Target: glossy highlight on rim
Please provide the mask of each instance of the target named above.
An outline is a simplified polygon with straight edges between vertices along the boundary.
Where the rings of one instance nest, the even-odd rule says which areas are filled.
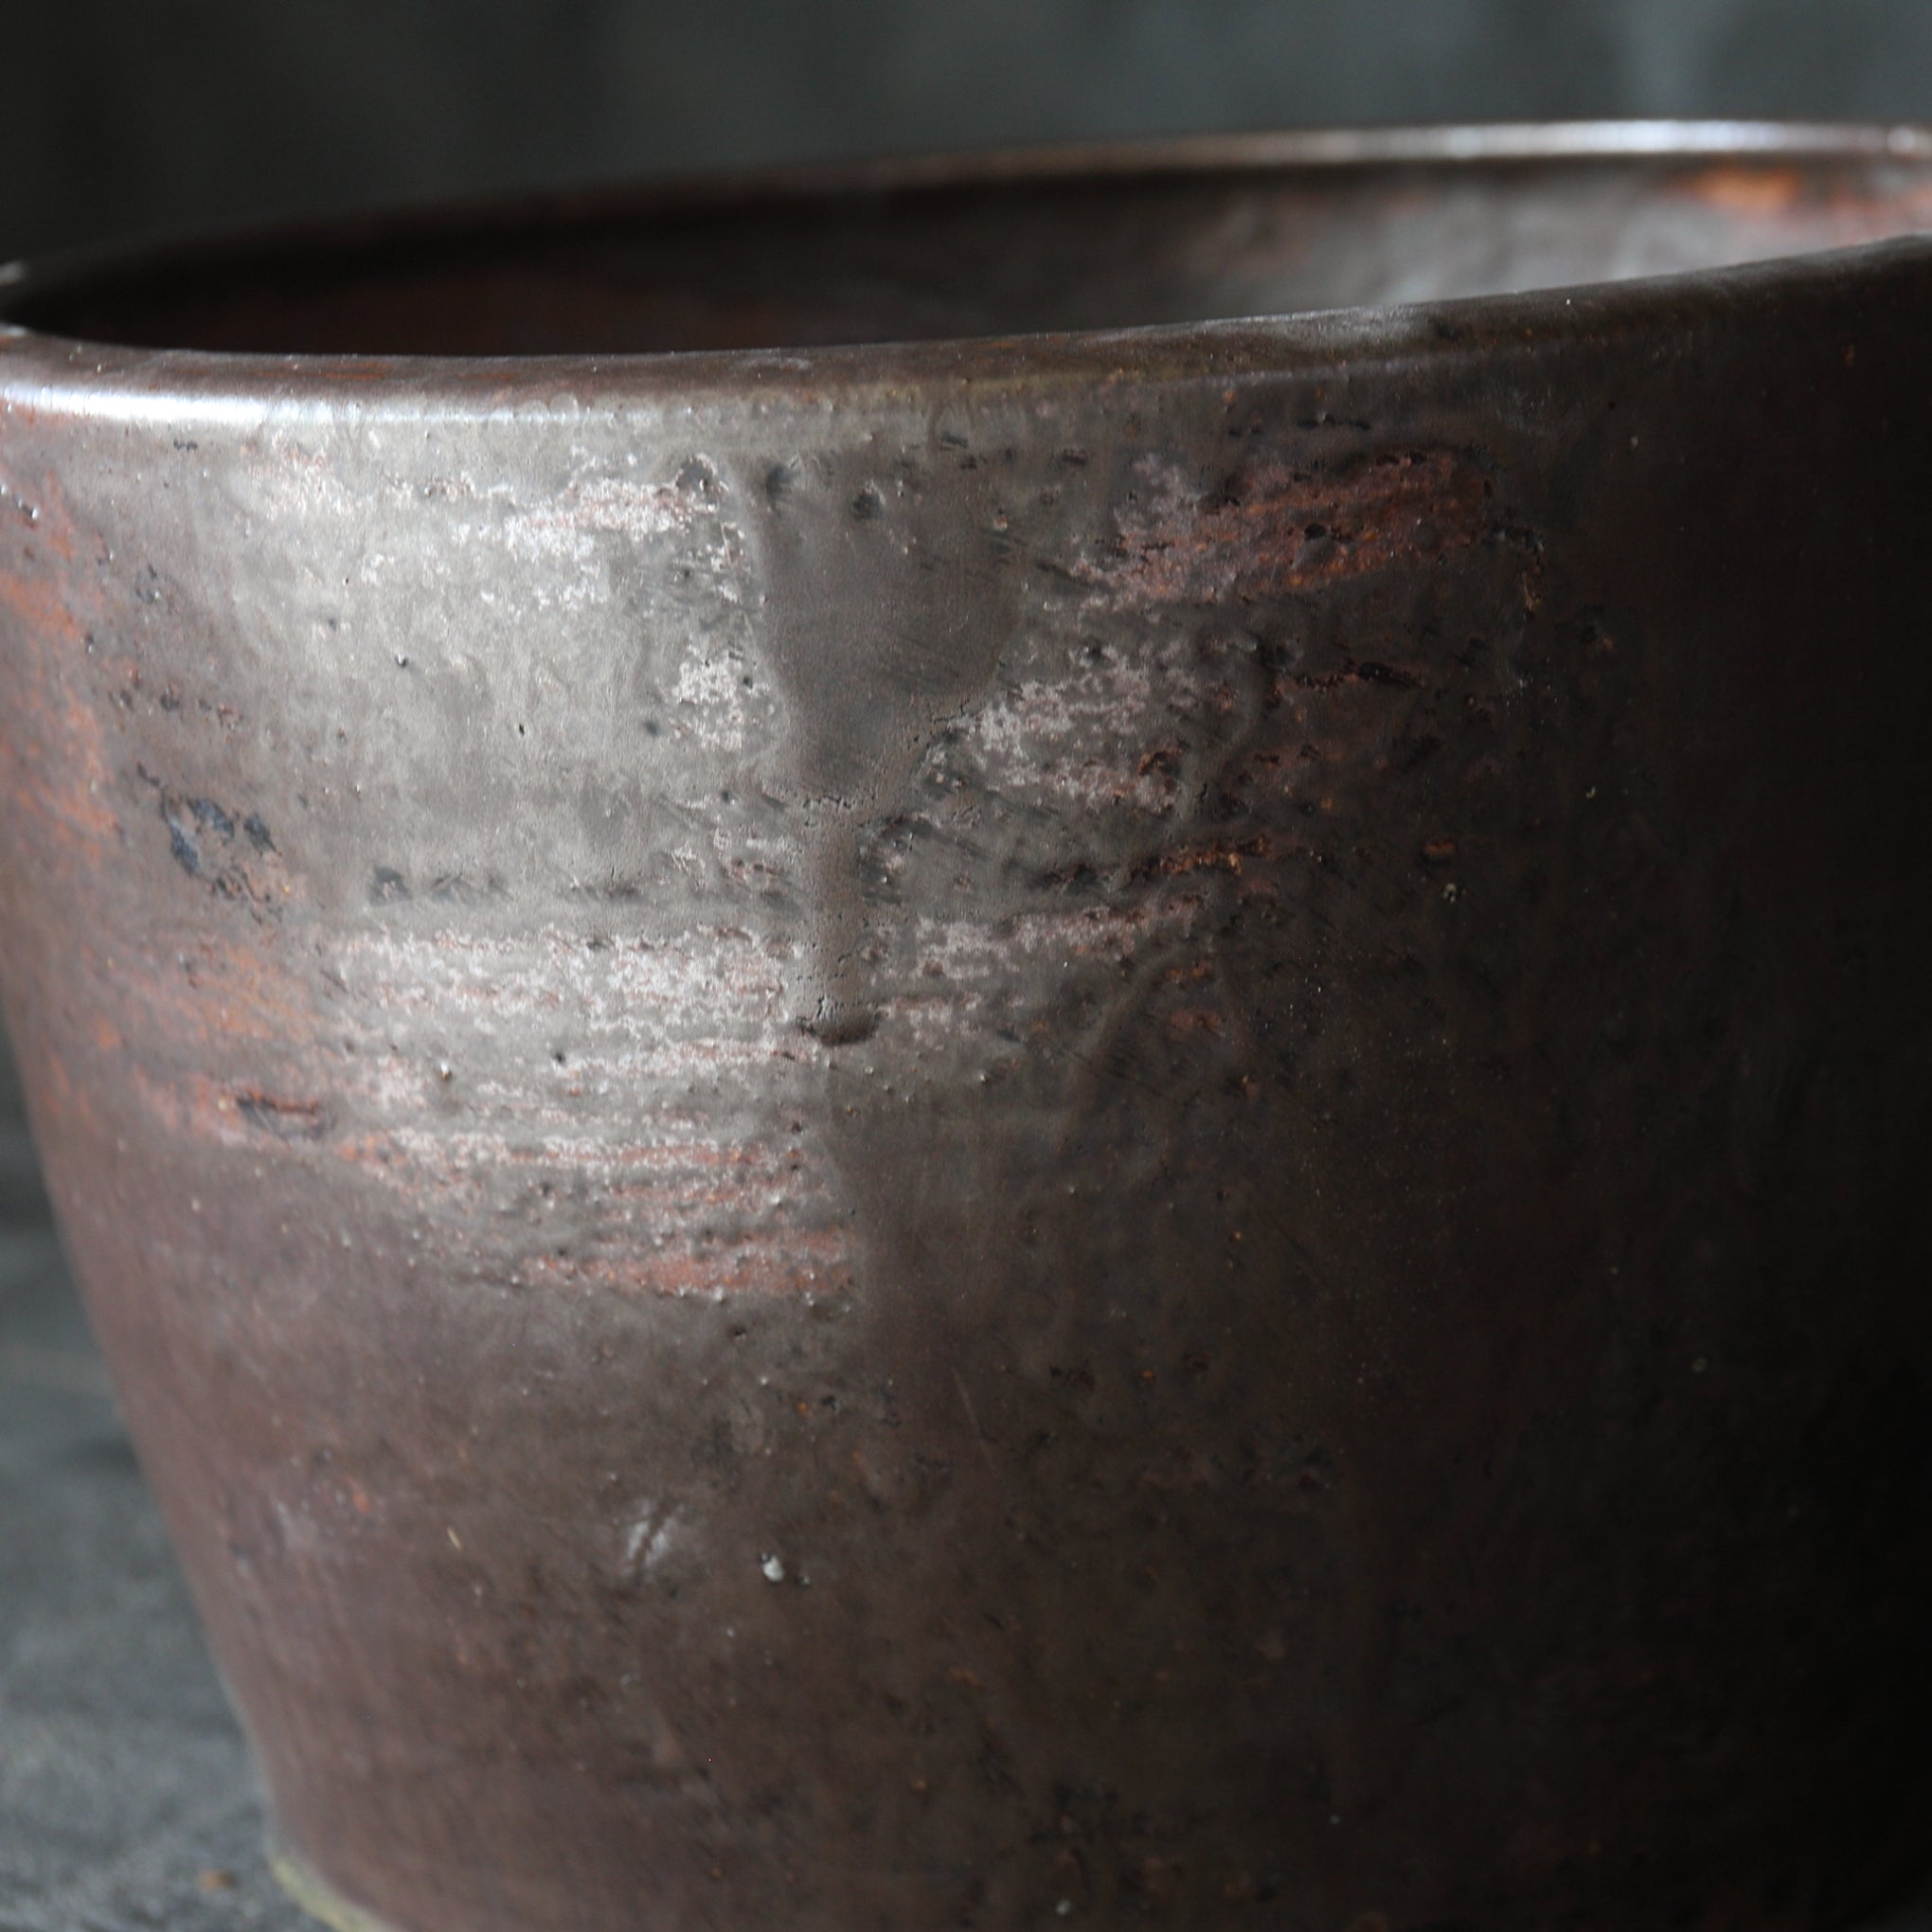
[[[1932,128],[1740,120],[1630,120],[1260,133],[1007,148],[724,171],[636,184],[547,190],[84,249],[0,267],[0,397],[95,416],[141,418],[272,400],[279,414],[310,396],[357,395],[357,409],[467,408],[487,393],[491,411],[539,387],[643,402],[742,386],[784,394],[802,383],[877,397],[897,385],[954,376],[1023,388],[1120,370],[1240,374],[1243,367],[1428,353],[1451,333],[1430,318],[1452,314],[1460,344],[1552,333],[1704,285],[1745,286],[1801,274],[1822,259],[1932,246],[1920,231],[1828,250],[1800,248],[1746,261],[1410,302],[1321,303],[1170,321],[772,345],[493,354],[149,347],[33,325],[42,307],[104,289],[112,301],[153,278],[181,283],[294,262],[356,264],[413,245],[468,248],[529,246],[616,224],[763,218],[809,202],[842,211],[878,198],[1128,184],[1172,186],[1215,175],[1304,177],[1304,188],[1389,171],[1504,176],[1600,165],[1886,163],[1932,169]]]

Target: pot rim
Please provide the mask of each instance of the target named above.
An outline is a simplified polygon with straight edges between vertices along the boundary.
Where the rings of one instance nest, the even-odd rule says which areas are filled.
[[[392,247],[418,238],[484,242],[495,235],[866,195],[1247,171],[1324,174],[1424,168],[1449,173],[1597,163],[1887,161],[1932,167],[1932,124],[1662,118],[1332,128],[1009,146],[691,172],[654,179],[406,203],[366,211],[91,245],[0,265],[0,410],[148,423],[263,417],[457,418],[746,398],[889,404],[967,385],[1011,395],[1094,382],[1241,378],[1415,361],[1433,352],[1521,347],[1685,317],[1687,311],[1932,257],[1932,230],[1715,266],[1505,293],[1141,325],[785,347],[510,354],[290,352],[134,346],[39,330],[11,319],[24,307],[99,279],[183,274],[255,258]]]

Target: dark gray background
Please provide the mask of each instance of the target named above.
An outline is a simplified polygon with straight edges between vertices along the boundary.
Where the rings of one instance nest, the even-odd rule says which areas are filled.
[[[0,257],[138,229],[532,181],[893,148],[1310,122],[1590,116],[1932,116],[1932,9],[1922,0],[308,0],[296,7],[231,0],[0,0]]]
[[[680,8],[600,0],[0,0],[0,259],[131,233],[562,179],[930,146],[1308,123],[1633,115],[1932,118],[1932,0],[689,0]],[[54,1246],[0,1049],[0,1932],[229,1932],[305,1923],[273,1890],[257,1850],[260,1814],[242,1754]],[[1932,1910],[1895,1921],[1894,1932],[1932,1932]]]

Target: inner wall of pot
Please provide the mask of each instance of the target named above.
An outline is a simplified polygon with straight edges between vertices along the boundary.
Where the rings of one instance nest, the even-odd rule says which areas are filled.
[[[1878,158],[1703,158],[1238,169],[785,195],[732,204],[700,198],[550,220],[476,217],[440,229],[420,224],[273,246],[218,248],[54,285],[12,304],[14,319],[55,333],[147,346],[248,351],[446,354],[609,353],[813,346],[1104,329],[1501,294],[1740,263],[1932,229],[1932,179],[1923,168]]]

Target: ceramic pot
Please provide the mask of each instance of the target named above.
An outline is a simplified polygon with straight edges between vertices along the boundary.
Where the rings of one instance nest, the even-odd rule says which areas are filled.
[[[14,272],[0,346],[0,887],[6,1005],[70,1256],[268,1790],[285,1872],[325,1918],[403,1932],[908,1932],[1090,1923],[1368,1932],[1830,1925],[1900,1883],[1928,1837],[1932,1077],[1932,138],[1910,133],[1637,127],[1313,136],[853,170],[419,217]]]

